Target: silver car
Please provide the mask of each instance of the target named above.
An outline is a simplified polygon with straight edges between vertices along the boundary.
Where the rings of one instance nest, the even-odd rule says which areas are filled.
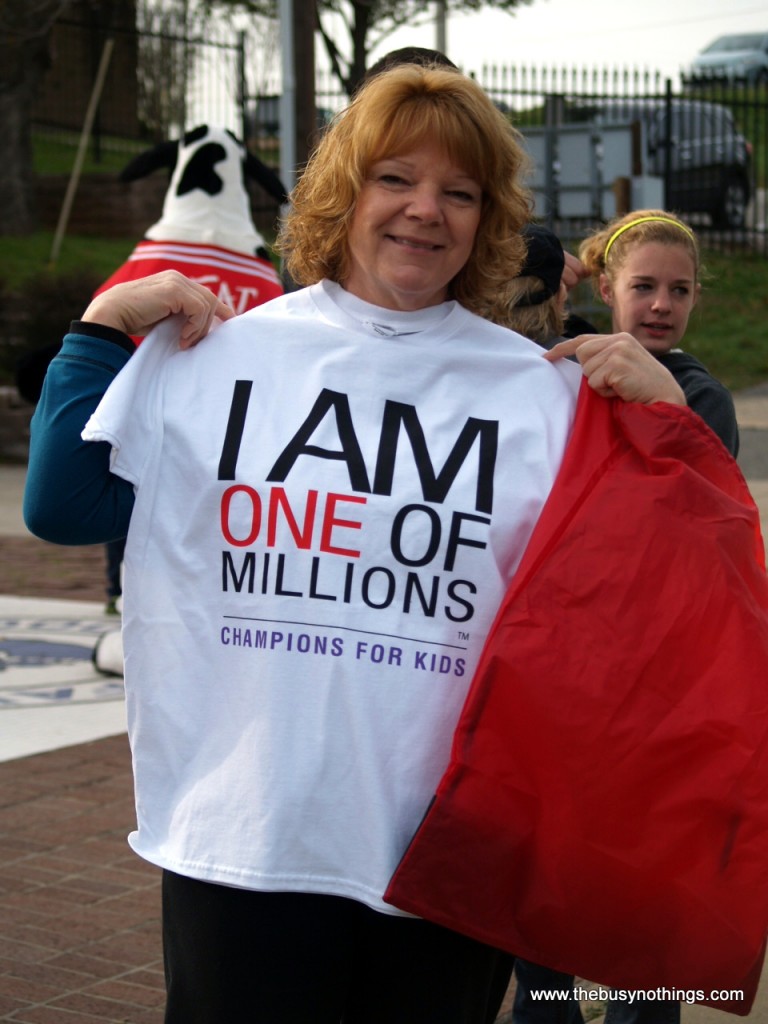
[[[706,80],[712,78],[726,78],[733,81],[741,81],[757,84],[768,84],[768,31],[764,32],[729,34],[718,38],[701,51],[693,61],[685,78],[688,82]]]
[[[571,107],[570,120],[592,120],[597,124],[637,123],[640,130],[640,151],[644,173],[664,179],[666,183],[665,204],[679,213],[702,212],[709,214],[715,227],[740,228],[745,227],[747,207],[752,195],[752,145],[739,130],[729,109],[723,105],[706,101],[672,98],[668,105],[664,99],[627,98],[600,100]]]

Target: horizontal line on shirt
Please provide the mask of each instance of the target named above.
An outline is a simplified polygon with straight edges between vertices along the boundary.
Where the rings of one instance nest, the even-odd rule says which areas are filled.
[[[165,259],[169,262],[190,264],[199,267],[203,270],[220,269],[239,273],[245,276],[258,277],[274,283],[279,280],[273,268],[230,262],[222,259],[212,259],[197,258],[192,255],[172,254],[165,252],[150,252],[144,251],[131,254],[127,262],[154,261]]]
[[[331,629],[390,639],[394,639],[428,645],[460,650],[468,650],[465,646],[434,641],[413,637],[382,633],[377,631],[356,628],[290,620],[279,620],[245,616],[223,615],[222,618],[240,621],[249,621],[288,626],[301,626],[327,630]]]
[[[274,269],[272,262],[256,253],[235,250],[222,246],[212,246],[204,243],[188,242],[175,242],[167,240],[153,240],[138,243],[132,254],[148,252],[180,254],[201,256],[223,260],[245,266],[262,265]]]

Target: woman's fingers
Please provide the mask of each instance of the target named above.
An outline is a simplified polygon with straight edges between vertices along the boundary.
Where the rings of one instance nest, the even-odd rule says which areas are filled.
[[[550,361],[575,354],[591,387],[604,397],[616,397],[645,404],[660,401],[685,405],[685,396],[670,372],[633,337],[625,333],[608,335],[582,335],[557,344],[544,355]]]
[[[176,271],[168,270],[149,277],[116,285],[94,298],[83,315],[82,319],[118,329],[130,335],[143,335],[168,316],[180,314],[184,317],[180,340],[181,348],[189,348],[208,333],[215,317],[223,321],[235,315],[233,310],[220,301],[210,290]]]

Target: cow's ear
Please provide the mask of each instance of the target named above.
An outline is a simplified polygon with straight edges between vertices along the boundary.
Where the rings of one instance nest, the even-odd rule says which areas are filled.
[[[185,147],[203,139],[208,135],[209,131],[208,126],[204,124],[196,127],[186,132],[183,138],[183,143]]]
[[[287,202],[288,198],[284,185],[273,170],[248,151],[244,163],[244,170],[246,177],[254,180],[271,196],[280,204]]]
[[[139,154],[130,161],[120,172],[119,177],[122,182],[129,182],[144,177],[161,168],[167,168],[170,172],[175,168],[179,146],[177,141],[167,141],[158,144],[154,147]]]

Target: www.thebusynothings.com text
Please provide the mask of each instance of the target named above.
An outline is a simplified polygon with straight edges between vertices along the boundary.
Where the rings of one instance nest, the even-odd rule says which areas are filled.
[[[554,1002],[571,1000],[586,1001],[605,1001],[609,999],[631,1004],[637,1001],[674,1001],[690,1004],[705,1002],[737,1002],[744,999],[743,990],[713,990],[707,993],[703,990],[658,987],[654,989],[611,989],[603,986],[588,987],[576,985],[571,989],[532,990],[531,994],[532,1000]]]

